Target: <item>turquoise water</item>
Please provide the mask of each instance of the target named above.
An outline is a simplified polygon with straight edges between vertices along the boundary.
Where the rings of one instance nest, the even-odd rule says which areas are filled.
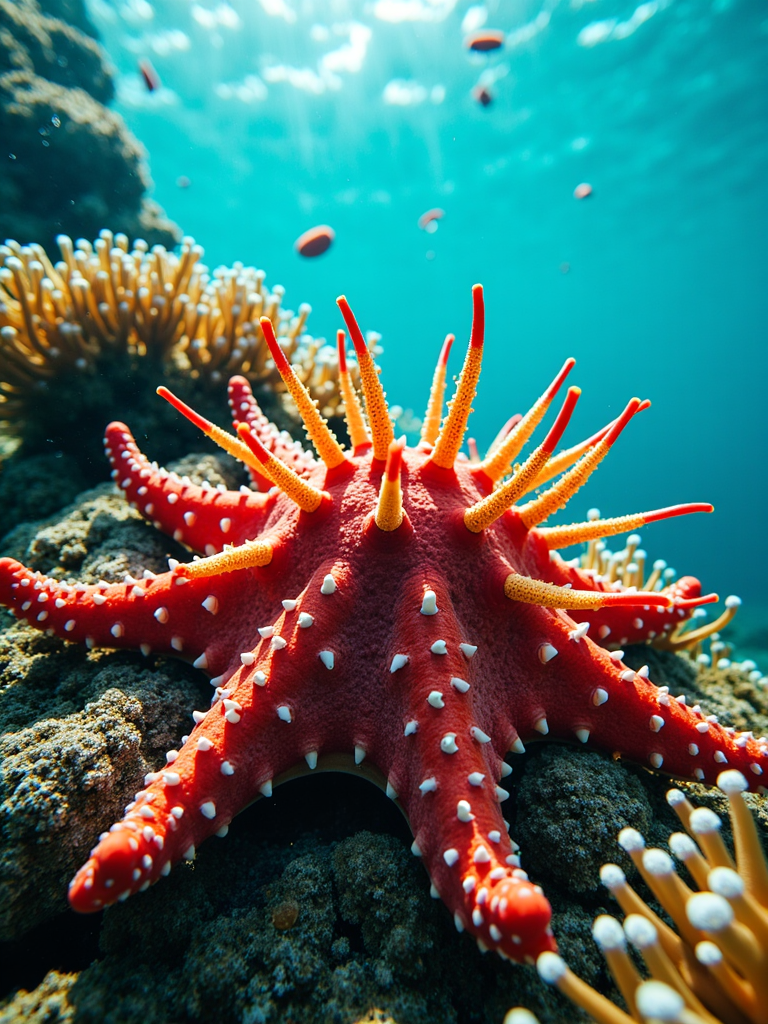
[[[527,408],[569,354],[579,360],[571,379],[585,390],[565,443],[574,443],[614,416],[632,394],[651,398],[654,406],[634,423],[591,482],[572,502],[574,520],[596,505],[607,516],[688,500],[712,500],[717,513],[647,528],[642,543],[650,555],[701,577],[706,587],[762,604],[768,555],[765,410],[768,243],[768,8],[759,0],[705,2],[608,0],[474,4],[449,0],[199,0],[137,0],[113,5],[91,0],[91,11],[120,75],[118,108],[149,152],[157,199],[182,228],[205,246],[207,263],[254,262],[287,288],[287,306],[312,303],[311,331],[330,338],[341,322],[333,300],[343,290],[364,326],[383,333],[382,377],[391,400],[421,414],[442,337],[454,330],[462,347],[469,333],[471,283],[485,283],[488,351],[470,432],[486,445],[510,414]],[[337,241],[325,257],[303,261],[291,248],[299,233],[320,222],[334,226]],[[487,56],[471,54],[461,44],[467,29],[483,26],[506,32],[506,47]],[[164,86],[150,95],[136,72],[139,57],[150,58]],[[446,211],[435,234],[418,230],[418,216],[432,206]],[[488,85],[495,102],[483,108],[470,93],[479,82]],[[592,197],[578,202],[572,192],[581,181],[593,185]]]

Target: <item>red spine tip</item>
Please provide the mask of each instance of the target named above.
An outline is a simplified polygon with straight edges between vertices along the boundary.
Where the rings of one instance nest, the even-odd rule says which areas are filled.
[[[581,393],[581,389],[572,385],[568,390],[561,409],[549,433],[542,444],[544,451],[552,453],[558,444],[569,422]]]
[[[336,300],[346,325],[358,358],[363,355],[368,353],[367,345],[354,314],[353,314],[345,296],[341,295]]]
[[[347,373],[346,350],[346,335],[344,330],[338,328],[337,333],[337,344],[339,371],[341,373]]]
[[[697,597],[685,599],[679,599],[674,601],[674,607],[682,609],[692,609],[704,605],[717,603],[719,600],[719,595],[714,593]]]
[[[673,606],[673,600],[668,595],[661,592],[654,592],[638,591],[636,592],[609,592],[604,596],[608,599],[603,603],[608,606],[616,606],[635,607],[648,605],[668,608]]]
[[[470,344],[470,348],[481,348],[484,342],[485,322],[485,318],[483,288],[482,284],[475,284],[472,289],[473,307],[473,317]]]
[[[399,479],[402,465],[402,456],[406,441],[405,435],[397,440],[390,443],[388,450],[385,472],[386,477],[390,482]]]
[[[442,347],[439,359],[439,365],[442,367],[446,367],[447,365],[452,345],[455,339],[455,335],[449,333],[447,334]]]
[[[237,424],[236,429],[239,437],[259,460],[263,464],[267,463],[270,458],[270,454],[259,438],[252,433],[248,424],[242,422]]]
[[[283,373],[287,372],[290,373],[290,368],[287,360],[285,354],[279,344],[275,334],[274,327],[269,317],[264,316],[260,318],[261,328],[273,359],[279,372]]]
[[[547,390],[546,395],[550,400],[556,395],[565,380],[575,365],[576,361],[573,357],[567,358],[559,372],[552,382]]]
[[[634,415],[638,412],[643,404],[638,398],[632,398],[621,415],[614,422],[605,437],[605,441],[609,447],[613,444]]]
[[[176,396],[164,386],[159,386],[156,390],[157,394],[168,402],[179,412],[199,429],[205,433],[209,433],[212,428],[212,423],[194,410]]]
[[[714,511],[714,506],[708,503],[687,503],[672,506],[656,510],[643,514],[644,522],[648,524],[677,516],[702,512],[703,513],[710,513]]]

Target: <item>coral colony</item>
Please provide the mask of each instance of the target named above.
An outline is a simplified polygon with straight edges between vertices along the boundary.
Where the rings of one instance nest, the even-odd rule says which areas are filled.
[[[121,356],[151,362],[157,373],[170,362],[207,387],[219,387],[231,373],[242,373],[251,381],[282,390],[283,384],[270,358],[259,319],[266,315],[300,378],[327,417],[338,414],[339,396],[329,357],[335,358],[333,351],[304,332],[310,306],[302,302],[297,315],[281,308],[284,287],[265,288],[265,272],[239,263],[211,271],[200,262],[204,250],[190,238],[184,238],[178,254],[137,239],[130,249],[127,236],[104,229],[95,243],[62,235],[57,238],[62,258],[53,265],[41,245],[22,246],[10,239],[0,246],[0,418],[18,428],[17,420],[36,413],[41,387],[66,371],[89,372],[105,360]]]
[[[223,431],[161,387],[160,393],[203,432],[250,467],[254,487],[234,492],[196,485],[148,462],[124,424],[109,424],[105,444],[115,479],[130,502],[155,525],[202,557],[119,584],[61,583],[7,558],[0,560],[0,600],[32,625],[89,646],[124,647],[180,656],[211,675],[212,708],[194,712],[194,727],[99,842],[70,885],[69,901],[78,911],[94,911],[148,888],[212,834],[224,835],[235,814],[295,768],[351,767],[379,782],[406,813],[433,890],[481,947],[526,963],[555,947],[548,901],[522,869],[504,817],[506,755],[522,753],[526,741],[546,738],[580,742],[676,776],[714,783],[724,764],[740,770],[756,789],[768,760],[767,741],[725,727],[624,664],[617,642],[673,639],[698,606],[714,601],[691,576],[664,585],[657,569],[645,586],[636,562],[605,574],[562,561],[558,549],[634,529],[641,524],[712,507],[698,504],[568,526],[539,527],[583,485],[634,416],[648,404],[632,398],[620,416],[587,442],[553,456],[581,392],[571,386],[547,436],[520,466],[514,463],[574,366],[570,359],[531,410],[498,438],[481,462],[459,454],[484,355],[483,289],[476,285],[470,344],[447,416],[441,421],[450,335],[439,358],[420,443],[412,449],[396,439],[375,364],[345,297],[337,300],[353,344],[365,402],[365,416],[351,380],[343,330],[339,332],[339,388],[345,404],[352,451],[344,452],[285,357],[268,316],[260,324],[274,362],[304,422],[317,456],[285,441],[264,419],[244,378],[234,377],[228,389],[237,435]]]
[[[537,961],[538,974],[603,1024],[632,1024],[633,1020],[680,1022],[684,1024],[746,1024],[764,1024],[768,992],[768,865],[753,818],[742,795],[749,785],[741,772],[729,768],[718,776],[717,785],[728,798],[735,849],[733,858],[720,837],[721,819],[707,807],[693,808],[684,793],[674,788],[666,794],[685,831],[673,833],[667,842],[672,853],[690,872],[693,888],[676,873],[671,855],[661,848],[647,848],[641,834],[633,828],[623,828],[617,839],[677,930],[662,921],[631,887],[619,865],[604,864],[599,875],[626,915],[623,924],[609,915],[601,915],[594,921],[593,934],[632,1017],[577,977],[554,952],[544,952]],[[536,1017],[519,1007],[508,1012],[504,1024],[538,1024]],[[651,978],[644,982],[628,952],[627,940],[641,957]]]

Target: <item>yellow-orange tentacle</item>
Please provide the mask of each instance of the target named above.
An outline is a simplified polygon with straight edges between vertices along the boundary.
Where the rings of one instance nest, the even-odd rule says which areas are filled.
[[[393,429],[385,396],[374,361],[357,322],[344,295],[337,297],[337,303],[347,326],[356,353],[364,395],[373,448],[373,458],[383,461],[386,459],[389,446],[394,437]]]
[[[561,609],[597,609],[607,606],[640,606],[647,605],[669,607],[672,603],[671,598],[663,593],[637,592],[613,592],[577,590],[548,583],[516,573],[511,573],[505,580],[504,588],[505,596],[514,601]]]
[[[448,334],[445,338],[433,377],[428,404],[421,431],[421,440],[434,446],[438,436],[441,422],[446,379],[447,363],[452,345],[455,339],[454,334]]]
[[[329,469],[334,468],[345,461],[345,455],[335,436],[318,410],[316,402],[312,399],[307,389],[289,365],[285,355],[277,340],[272,322],[267,316],[260,317],[260,324],[275,364],[293,400],[304,423],[305,429],[319,456]]]
[[[214,555],[187,563],[181,563],[174,568],[174,574],[192,579],[208,577],[251,567],[264,566],[270,563],[273,553],[272,543],[268,540],[252,540],[238,546],[226,547],[223,551]]]
[[[520,421],[486,458],[479,466],[491,480],[496,481],[507,473],[513,461],[525,445],[544,416],[565,379],[575,364],[575,360],[569,357],[551,384]]]
[[[540,529],[540,533],[550,549],[560,549],[576,544],[615,535],[633,530],[657,521],[696,512],[713,512],[713,505],[706,503],[687,503],[642,513],[630,514],[624,516]],[[630,556],[627,561],[633,561]]]
[[[382,478],[375,518],[375,522],[378,528],[386,532],[392,532],[400,526],[404,517],[402,497],[401,476],[402,455],[406,440],[404,436],[390,444],[388,452],[385,470]]]
[[[466,510],[464,514],[464,524],[472,532],[478,533],[489,526],[508,510],[525,491],[531,479],[535,477],[551,455],[567,425],[580,394],[580,389],[571,387],[555,424],[545,440],[507,482]]]
[[[219,446],[237,459],[258,472],[262,471],[262,465],[242,441],[234,437],[199,414],[171,392],[163,386],[156,388],[156,393],[167,401],[179,412]]]
[[[284,494],[306,512],[314,512],[319,506],[323,497],[323,492],[300,477],[267,449],[246,423],[240,423],[237,428],[239,436],[259,462],[259,468]]]
[[[606,436],[591,449],[565,474],[549,489],[540,496],[520,508],[520,517],[527,528],[531,528],[546,520],[550,515],[564,507],[573,495],[580,489],[608,452],[621,431],[638,410],[641,404],[640,400],[635,398],[631,400],[619,419],[615,422]]]
[[[484,307],[482,286],[478,284],[473,286],[473,319],[470,341],[462,370],[458,380],[454,397],[448,404],[449,412],[442,425],[429,461],[444,469],[452,468],[462,444],[481,369],[484,337]]]
[[[337,332],[337,343],[339,370],[339,384],[345,412],[344,413],[353,450],[371,444],[360,401],[349,372],[346,359],[346,334],[340,328]]]

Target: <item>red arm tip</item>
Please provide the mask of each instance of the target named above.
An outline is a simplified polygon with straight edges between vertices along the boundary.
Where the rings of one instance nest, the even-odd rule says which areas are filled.
[[[581,388],[573,386],[569,388],[561,409],[549,433],[542,444],[542,448],[547,452],[552,453],[559,442],[569,422],[578,400],[581,394]]]

